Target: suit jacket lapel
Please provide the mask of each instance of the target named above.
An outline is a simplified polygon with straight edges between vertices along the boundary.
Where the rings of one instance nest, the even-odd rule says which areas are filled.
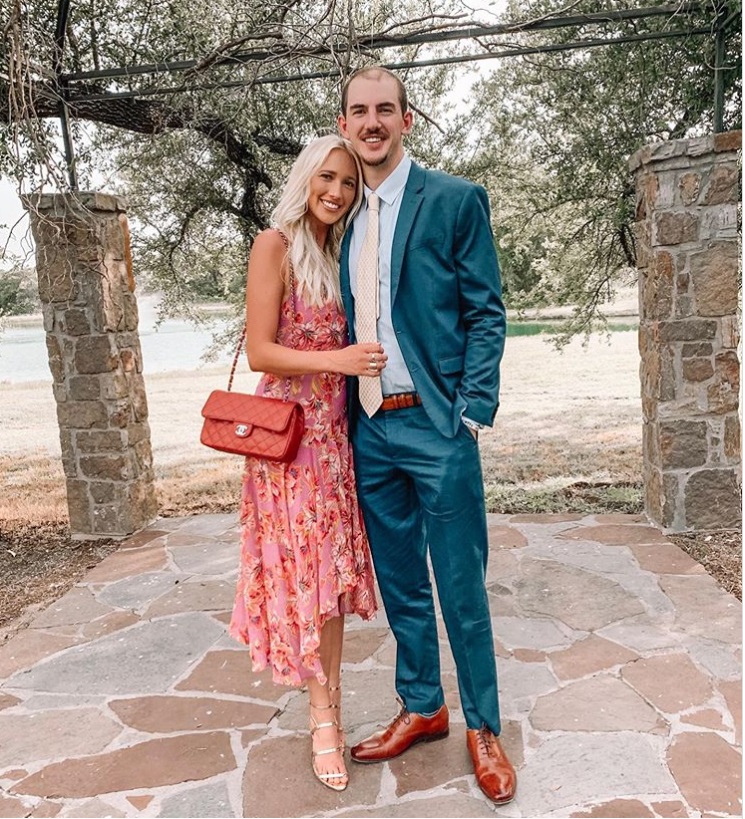
[[[423,192],[425,176],[423,169],[412,162],[408,180],[404,191],[393,239],[391,255],[391,305],[395,301],[401,273],[404,253],[407,241],[417,213],[423,199]]]

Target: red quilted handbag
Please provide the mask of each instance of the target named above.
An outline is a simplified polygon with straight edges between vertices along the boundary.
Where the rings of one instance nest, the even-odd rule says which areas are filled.
[[[227,391],[216,390],[211,393],[202,409],[203,425],[200,440],[202,444],[220,451],[281,462],[290,462],[295,459],[304,430],[304,412],[300,403],[289,401],[289,380],[286,385],[284,400],[270,397],[231,392],[235,371],[246,335],[244,327],[232,364]],[[290,264],[290,279],[293,304],[293,317],[296,313],[294,272]],[[282,234],[283,239],[288,247],[287,238]]]
[[[210,394],[202,410],[204,420],[200,439],[202,444],[221,451],[275,461],[290,462],[295,459],[304,429],[304,411],[299,403],[274,398],[216,390]]]

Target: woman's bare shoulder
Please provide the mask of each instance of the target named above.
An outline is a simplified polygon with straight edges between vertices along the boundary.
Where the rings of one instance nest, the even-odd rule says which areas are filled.
[[[253,244],[253,249],[259,249],[264,252],[272,253],[281,251],[284,252],[286,248],[285,241],[281,232],[275,228],[269,228],[260,232],[255,238]]]

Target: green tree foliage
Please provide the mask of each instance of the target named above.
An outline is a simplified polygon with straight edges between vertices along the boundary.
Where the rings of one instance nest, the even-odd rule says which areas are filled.
[[[35,288],[33,271],[22,268],[15,268],[0,272],[0,319],[9,316],[27,314],[39,308],[39,303]]]
[[[80,101],[81,84],[76,82],[69,106],[76,127],[77,169],[81,187],[112,187],[126,195],[133,224],[133,248],[138,276],[165,294],[164,309],[168,314],[187,310],[195,299],[226,299],[241,302],[249,246],[257,232],[268,225],[277,194],[275,182],[284,178],[292,160],[311,136],[335,130],[341,81],[354,68],[379,56],[356,41],[360,32],[425,33],[453,21],[450,0],[426,0],[267,4],[252,0],[217,0],[206,15],[203,6],[182,0],[153,5],[131,0],[80,0],[72,4],[67,33],[66,70],[78,72],[197,59],[198,64],[188,72],[130,74],[114,78],[92,78],[81,87],[85,93],[139,91],[140,99]],[[453,76],[450,70],[435,68],[404,73],[412,100],[434,120],[447,121],[446,93]],[[44,44],[39,53],[42,64],[52,61],[48,32],[54,29],[54,1],[26,2],[31,12],[22,19],[28,36]],[[422,160],[438,161],[444,153],[442,131],[426,123],[412,140],[412,151]],[[39,87],[32,106],[42,118],[56,115],[56,108]],[[333,75],[299,82],[252,83],[267,77],[320,73]],[[387,58],[413,59],[421,52],[420,46],[395,48]],[[45,142],[40,130],[25,141],[25,154],[45,157],[33,141]],[[239,62],[246,50],[266,49],[262,59]],[[454,149],[466,133],[456,127],[447,144]],[[30,169],[19,161],[17,167],[26,179]],[[349,43],[347,51],[334,51],[337,43]],[[230,65],[218,64],[224,57],[236,57]]]
[[[634,220],[635,192],[627,162],[630,155],[647,143],[708,134],[714,129],[714,36],[690,36],[530,55],[502,61],[497,72],[481,83],[476,92],[484,147],[472,172],[492,189],[510,305],[518,307],[558,304],[578,305],[574,319],[563,340],[600,322],[598,309],[635,265]],[[702,10],[630,22],[555,29],[530,38],[530,45],[554,46],[581,39],[626,36],[703,26],[702,20],[712,20],[712,8],[704,5]],[[741,44],[738,8],[731,5],[721,13],[736,13],[727,31],[724,71],[724,130],[741,128]],[[528,4],[513,2],[508,13],[511,19],[538,19],[566,8],[555,0],[540,0]],[[574,3],[566,12],[573,15],[649,5],[645,3],[594,1]],[[525,45],[524,34],[516,44]]]
[[[153,4],[132,0],[76,0],[71,5],[62,67],[75,72],[197,59],[191,70],[92,78],[72,83],[70,104],[81,187],[114,188],[127,195],[133,227],[136,273],[142,282],[165,293],[165,312],[183,311],[197,298],[242,301],[246,259],[253,236],[268,224],[280,181],[300,147],[313,135],[334,129],[340,82],[353,69],[366,62],[399,62],[487,49],[553,46],[590,38],[612,38],[712,24],[718,6],[703,4],[695,11],[633,21],[578,25],[469,40],[372,50],[362,35],[438,34],[469,22],[475,13],[462,0],[337,0],[267,4],[254,0],[216,0],[208,6],[179,0]],[[419,120],[407,147],[418,161],[473,178],[490,189],[509,306],[578,304],[572,332],[589,328],[617,282],[634,263],[632,181],[627,170],[627,157],[646,142],[706,133],[712,129],[714,37],[687,37],[513,57],[486,64],[472,92],[454,101],[452,86],[464,68],[436,67],[402,70]],[[37,183],[46,176],[62,186],[56,125],[60,89],[50,79],[57,0],[10,0],[15,13],[4,31],[3,49],[8,71],[0,74],[0,139],[9,149],[0,170]],[[579,0],[568,7],[555,0],[510,3],[503,18],[518,22],[644,6],[646,1]],[[726,127],[740,127],[739,26],[736,18],[728,29],[725,78]],[[265,79],[330,72],[334,76],[264,84]],[[106,92],[134,92],[132,97],[101,99]],[[260,51],[260,58],[245,60],[246,51]],[[740,13],[732,3],[722,13]]]

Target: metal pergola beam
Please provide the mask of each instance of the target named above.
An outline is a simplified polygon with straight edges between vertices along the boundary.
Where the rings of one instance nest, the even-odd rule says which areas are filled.
[[[703,2],[685,2],[637,9],[626,9],[588,14],[551,17],[520,23],[462,27],[443,32],[427,32],[409,35],[377,37],[373,34],[357,38],[353,43],[341,42],[305,50],[284,46],[280,49],[244,50],[212,61],[209,67],[236,68],[268,59],[322,57],[354,48],[364,53],[388,49],[470,39],[479,41],[486,37],[631,21],[662,16],[677,17],[685,13],[711,10],[712,4]],[[101,70],[63,73],[62,67],[70,0],[59,0],[55,42],[56,46],[53,69],[56,89],[59,95],[59,114],[71,189],[77,189],[74,152],[69,119],[69,108],[76,103],[162,96],[186,92],[332,78],[338,76],[338,70],[303,72],[279,76],[273,75],[200,84],[186,84],[115,92],[75,93],[74,85],[92,81],[195,70],[205,61],[200,59],[122,66]],[[474,54],[384,63],[385,67],[393,70],[444,65],[601,47],[608,45],[695,36],[716,36],[714,76],[714,131],[723,129],[725,32],[738,13],[734,10],[724,19],[729,10],[725,2],[714,6],[718,14],[709,26],[603,38],[596,38],[542,46],[505,48]]]
[[[717,22],[715,45],[714,88],[714,104],[713,129],[715,133],[722,133],[724,126],[724,78],[723,74],[726,54],[725,32],[729,26],[737,17],[737,12],[734,11],[725,19],[728,6],[724,5],[721,10]]]
[[[634,35],[616,38],[612,40],[604,39],[587,40],[544,46],[508,49],[504,51],[467,55],[388,63],[381,63],[382,66],[391,70],[453,64],[544,53],[550,53],[589,48],[593,48],[622,43],[631,43],[688,36],[711,36],[712,32],[711,27]],[[338,71],[316,71],[287,75],[258,77],[250,79],[217,82],[194,85],[165,86],[120,92],[103,92],[96,94],[71,94],[70,102],[89,102],[166,95],[195,91],[236,88],[248,86],[333,78],[338,76]]]
[[[69,118],[68,105],[67,101],[69,96],[67,81],[63,78],[62,69],[67,23],[69,12],[70,0],[60,0],[55,31],[55,46],[53,60],[53,71],[58,92],[59,98],[58,108],[69,182],[72,190],[78,190],[78,183],[75,162],[74,148]]]
[[[269,50],[244,50],[212,62],[209,67],[224,66],[236,67],[249,62],[258,62],[270,58],[292,57],[298,54],[305,57],[323,56],[332,52],[343,53],[353,46],[366,52],[401,47],[539,31],[642,19],[659,16],[676,16],[689,11],[698,11],[706,6],[700,2],[687,2],[676,5],[668,5],[639,9],[631,9],[544,19],[523,23],[503,24],[491,26],[473,26],[442,32],[395,36],[362,35],[352,44],[342,41],[318,48],[296,51],[290,46]],[[142,74],[188,71],[198,67],[202,60],[194,59],[159,63],[139,64],[96,70],[68,73],[62,76],[70,82],[135,76]]]

